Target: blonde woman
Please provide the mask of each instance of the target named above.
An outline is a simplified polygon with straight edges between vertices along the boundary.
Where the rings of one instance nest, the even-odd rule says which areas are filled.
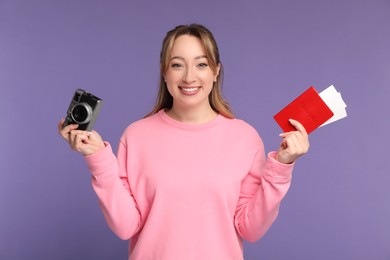
[[[163,42],[160,59],[161,71],[159,92],[155,106],[145,118],[131,124],[124,132],[120,140],[117,155],[113,154],[110,144],[103,141],[98,133],[77,130],[77,125],[61,127],[63,120],[59,124],[59,132],[74,150],[83,154],[92,174],[92,184],[109,227],[122,239],[130,239],[129,259],[213,259],[243,259],[242,240],[256,241],[267,231],[277,216],[280,203],[289,188],[293,167],[296,159],[307,152],[309,147],[308,134],[298,121],[290,120],[296,131],[281,134],[282,141],[278,150],[265,155],[263,144],[256,130],[245,122],[234,117],[228,104],[221,96],[221,81],[223,70],[216,41],[210,31],[202,25],[192,24],[179,26],[168,32]]]

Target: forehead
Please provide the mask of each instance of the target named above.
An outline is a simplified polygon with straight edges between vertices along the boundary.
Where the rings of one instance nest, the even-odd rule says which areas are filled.
[[[178,37],[177,37],[174,42],[172,47],[171,54],[170,53],[171,58],[177,56],[188,58],[194,57],[203,56],[205,55],[205,51],[203,47],[202,43],[200,39],[194,36],[188,35],[182,35]]]

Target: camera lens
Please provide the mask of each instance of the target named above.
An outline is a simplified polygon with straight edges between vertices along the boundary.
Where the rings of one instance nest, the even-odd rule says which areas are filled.
[[[87,123],[91,120],[92,114],[92,110],[90,106],[88,104],[84,103],[79,103],[72,108],[71,115],[73,120],[78,124],[83,124]]]

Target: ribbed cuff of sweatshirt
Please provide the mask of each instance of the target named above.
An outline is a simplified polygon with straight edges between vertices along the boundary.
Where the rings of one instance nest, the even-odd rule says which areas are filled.
[[[277,153],[278,152],[274,151],[268,153],[268,158],[266,166],[267,167],[271,170],[273,177],[280,178],[284,178],[291,179],[293,169],[295,165],[295,162],[294,162],[290,164],[285,164],[280,162],[275,159]]]
[[[107,142],[103,142],[105,143],[105,148],[93,154],[84,157],[90,171],[93,176],[98,176],[104,174],[108,170],[114,166],[112,165],[117,165],[115,155],[113,154],[111,145]],[[112,163],[115,162],[114,164]]]

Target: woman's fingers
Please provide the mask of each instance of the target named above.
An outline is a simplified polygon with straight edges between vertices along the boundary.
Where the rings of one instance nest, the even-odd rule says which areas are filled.
[[[309,146],[308,134],[302,124],[295,120],[290,119],[290,123],[297,129],[297,131],[293,131],[280,134],[283,139],[277,156],[278,160],[284,163],[290,163],[294,161],[302,155],[308,152]]]
[[[291,119],[288,121],[295,127],[298,132],[302,134],[303,137],[307,138],[308,136],[307,132],[303,125],[299,122],[297,120]],[[286,132],[279,135],[280,137],[284,137],[291,133],[293,133],[297,131],[292,131],[290,132]]]
[[[297,130],[298,131],[301,133],[302,133],[302,135],[306,136],[308,135],[306,130],[302,124],[296,120],[292,119],[289,120],[289,121]]]
[[[59,134],[61,135],[61,137],[67,141],[69,141],[70,132],[78,128],[78,125],[76,124],[71,124],[64,127],[62,127],[64,122],[64,119],[61,119],[57,126]]]
[[[69,133],[69,142],[72,148],[79,151],[79,149],[80,145],[88,143],[88,139],[91,134],[92,133],[80,130],[71,130]]]
[[[94,153],[104,148],[105,146],[104,142],[100,135],[95,131],[90,132],[76,129],[79,127],[77,124],[72,124],[62,127],[65,119],[61,119],[57,126],[60,136],[67,141],[71,148],[71,149],[81,153],[84,155],[89,155]]]

